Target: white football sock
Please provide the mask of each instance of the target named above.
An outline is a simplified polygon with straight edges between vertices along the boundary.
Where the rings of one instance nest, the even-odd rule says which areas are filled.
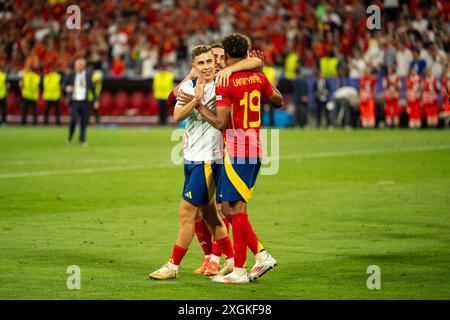
[[[220,261],[220,257],[213,254],[211,254],[210,259],[209,261],[212,262],[216,262],[218,265]]]
[[[234,273],[239,276],[242,276],[246,275],[247,271],[246,268],[239,268],[235,267],[233,273]]]

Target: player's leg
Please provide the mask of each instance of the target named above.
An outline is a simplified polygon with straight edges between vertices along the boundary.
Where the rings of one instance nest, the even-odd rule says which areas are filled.
[[[234,251],[233,246],[229,237],[227,228],[222,218],[217,212],[215,203],[213,202],[201,207],[202,214],[210,229],[213,236],[215,247],[219,250],[216,250],[211,254],[207,268],[203,274],[207,276],[214,276],[218,274],[220,258],[222,252],[226,260],[225,265],[228,273],[232,271],[232,267],[234,267]]]
[[[191,242],[194,236],[195,220],[197,213],[198,207],[182,199],[180,203],[179,208],[179,229],[178,236],[171,255],[169,262],[159,269],[153,272],[148,276],[152,279],[161,280],[166,280],[176,278],[178,273],[178,269],[181,262],[186,253]]]
[[[195,234],[197,238],[204,253],[204,260],[201,266],[193,271],[196,273],[202,274],[206,271],[212,252],[212,245],[213,247],[212,237],[211,233],[207,224],[202,217],[201,210],[198,210],[195,223]]]
[[[235,267],[232,273],[226,276],[216,278],[212,281],[230,283],[244,283],[249,281],[245,266],[247,251],[247,246],[253,233],[257,243],[259,241],[251,226],[247,212],[247,202],[250,200],[253,186],[254,186],[260,165],[260,160],[254,164],[248,163],[242,164],[238,161],[231,162],[227,154],[226,156],[221,179],[221,190],[223,203],[222,210],[226,216],[229,214],[229,218],[233,226],[232,230],[235,255]],[[258,263],[269,258],[273,259],[273,264],[264,268],[257,276],[260,276],[276,265],[276,261],[262,248],[262,251],[254,255]]]
[[[219,270],[219,264],[222,253],[224,254],[226,260],[225,267],[222,271],[222,273],[229,273],[234,266],[234,253],[232,245],[228,235],[228,229],[221,215],[221,206],[217,204],[219,196],[218,194],[222,167],[222,160],[218,161],[206,161],[204,164],[204,189],[207,193],[208,204],[201,206],[202,214],[210,229],[213,237],[212,251],[207,268],[204,273],[204,275],[209,276],[217,275]]]

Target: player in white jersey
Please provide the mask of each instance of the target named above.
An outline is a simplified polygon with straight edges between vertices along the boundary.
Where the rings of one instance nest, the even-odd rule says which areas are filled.
[[[215,181],[217,181],[223,156],[222,152],[223,144],[221,132],[207,123],[195,108],[201,104],[214,112],[215,106],[215,84],[214,80],[215,70],[214,57],[210,46],[201,45],[194,48],[192,52],[192,63],[198,77],[195,81],[191,80],[183,82],[180,89],[189,94],[193,94],[194,98],[186,104],[177,103],[174,112],[174,120],[179,121],[187,119],[184,138],[185,180],[179,211],[180,215],[180,227],[178,237],[169,262],[148,276],[152,279],[163,280],[177,278],[178,268],[194,236],[194,226],[197,213],[200,210],[210,229],[215,242],[225,256],[228,265],[233,265],[234,252],[225,226],[221,217],[217,214],[213,200],[215,191]],[[256,68],[251,64],[247,69]]]

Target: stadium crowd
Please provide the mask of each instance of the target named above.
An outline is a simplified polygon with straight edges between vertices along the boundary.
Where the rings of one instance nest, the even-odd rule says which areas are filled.
[[[222,37],[234,31],[249,35],[253,42],[253,48],[264,51],[266,70],[279,80],[314,77],[314,95],[299,100],[299,104],[314,105],[318,127],[322,112],[330,111],[331,92],[346,84],[340,80],[327,91],[327,81],[322,81],[320,74],[326,79],[348,79],[347,83],[359,89],[362,82],[351,80],[369,78],[367,94],[360,90],[358,98],[363,98],[358,112],[363,126],[372,127],[377,91],[393,87],[392,96],[385,95],[385,99],[400,100],[400,105],[385,113],[392,117],[390,125],[398,124],[397,114],[406,111],[410,115],[420,113],[414,103],[419,100],[429,125],[436,126],[436,111],[450,117],[446,79],[450,78],[449,64],[450,28],[449,20],[450,2],[443,0],[432,1],[418,0],[386,0],[382,1],[332,0],[246,0],[242,1],[226,0],[174,0],[152,1],[137,0],[117,1],[79,1],[82,25],[80,30],[70,30],[65,27],[67,16],[66,9],[69,3],[63,0],[34,1],[28,0],[0,1],[0,61],[1,71],[8,77],[23,77],[24,70],[32,69],[41,76],[54,69],[66,74],[72,66],[74,56],[85,56],[91,67],[102,72],[104,77],[134,77],[153,78],[162,70],[173,72],[175,80],[183,78],[190,70],[189,51],[199,43],[217,43]],[[374,3],[382,9],[381,29],[369,30],[366,8]],[[412,68],[421,79],[414,91],[420,94],[413,99],[408,93],[407,82]],[[398,88],[394,78],[385,78],[390,68],[401,80]],[[373,76],[380,80],[375,86]],[[326,124],[333,125],[333,121],[328,119]]]

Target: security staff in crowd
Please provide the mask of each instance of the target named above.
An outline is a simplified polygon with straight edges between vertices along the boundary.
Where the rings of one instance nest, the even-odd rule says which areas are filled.
[[[80,130],[79,141],[82,146],[87,146],[86,135],[86,131],[88,123],[89,111],[89,101],[88,92],[92,91],[94,95],[94,104],[98,107],[98,102],[95,93],[95,87],[91,79],[91,75],[86,70],[86,59],[83,57],[79,57],[75,60],[74,67],[74,72],[68,75],[64,82],[63,89],[67,93],[68,103],[71,109],[71,117],[68,136],[67,143],[72,143],[72,139],[74,134],[77,123],[79,122],[80,126]]]
[[[90,111],[89,114],[92,112],[95,118],[95,123],[99,126],[100,122],[99,104],[95,102],[95,97],[96,96],[98,100],[100,97],[102,86],[103,73],[101,67],[101,62],[100,65],[94,66],[95,70],[93,71],[91,79],[95,87],[95,96],[94,97],[94,93],[90,90],[88,94],[89,96]]]
[[[61,74],[56,71],[55,65],[53,64],[49,66],[47,71],[43,78],[43,99],[46,105],[44,115],[44,124],[48,126],[48,120],[50,109],[53,107],[55,110],[56,124],[60,126],[60,110],[61,88],[61,82],[62,78]]]
[[[166,101],[170,93],[173,89],[174,85],[174,75],[171,69],[171,67],[167,65],[155,75],[153,82],[153,90],[155,99],[159,101],[159,107],[160,125],[166,125],[167,121],[168,113],[168,106]]]
[[[22,119],[21,124],[26,126],[27,122],[27,116],[28,110],[31,106],[33,117],[33,124],[37,126],[37,101],[39,97],[40,84],[41,80],[39,75],[31,65],[31,63],[28,63],[25,68],[23,72],[23,77],[19,82],[19,86],[21,90],[22,100],[21,107],[22,115]]]
[[[6,80],[7,79],[7,75],[2,68],[1,66],[0,68],[0,111],[1,115],[0,124],[7,124],[7,94],[8,84]]]

